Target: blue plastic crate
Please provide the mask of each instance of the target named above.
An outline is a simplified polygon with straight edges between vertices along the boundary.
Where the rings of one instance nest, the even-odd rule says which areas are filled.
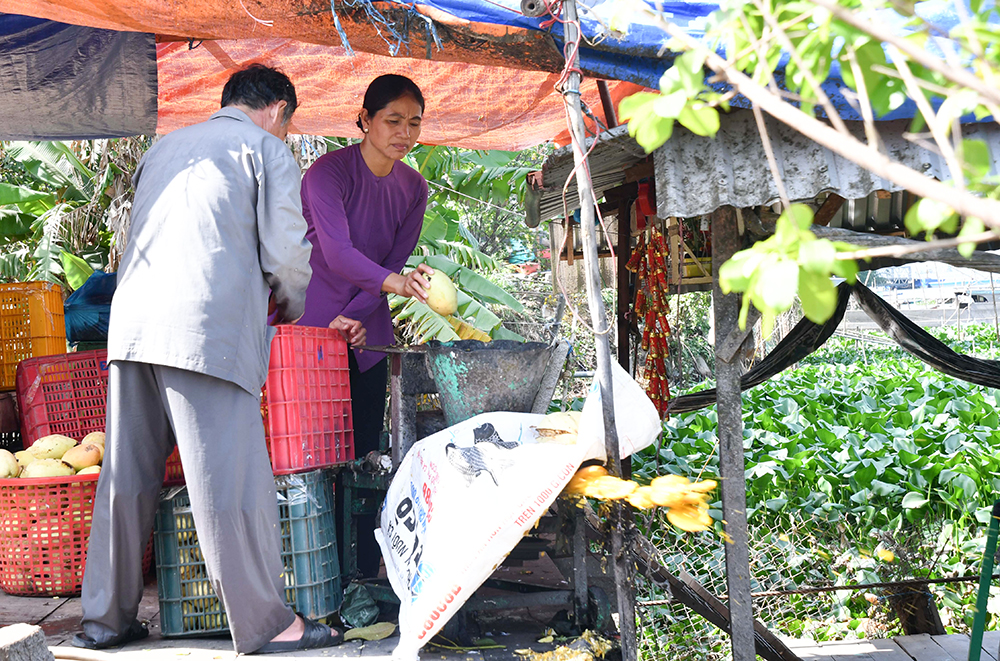
[[[282,558],[287,602],[293,609],[312,618],[328,617],[339,608],[342,598],[336,531],[334,474],[326,469],[276,477],[281,535]],[[154,533],[161,630],[164,637],[228,633],[228,622],[221,602],[212,588],[198,543],[186,487],[165,491],[157,512]]]

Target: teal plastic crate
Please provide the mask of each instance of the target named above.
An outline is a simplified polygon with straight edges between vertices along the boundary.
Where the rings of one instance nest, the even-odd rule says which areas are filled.
[[[278,496],[286,601],[293,609],[315,619],[329,616],[339,609],[343,597],[340,576],[336,531],[334,474],[326,469],[312,472],[276,477],[275,484]],[[198,542],[186,487],[164,491],[156,517],[154,535],[161,629],[163,637],[219,634],[228,632],[228,623],[222,603],[213,590]]]

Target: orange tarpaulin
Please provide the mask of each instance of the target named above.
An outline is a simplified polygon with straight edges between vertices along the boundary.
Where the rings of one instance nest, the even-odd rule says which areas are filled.
[[[0,0],[0,12],[37,17],[77,25],[195,39],[289,39],[323,45],[341,46],[330,0]],[[472,22],[427,6],[412,6],[397,2],[374,2],[374,9],[395,25],[406,25],[403,36],[406,42],[398,54],[424,58],[554,72],[561,69],[563,60],[551,37],[545,32],[489,23]],[[354,50],[375,53],[388,53],[393,37],[373,23],[363,3],[348,5],[337,2],[337,16]],[[434,19],[441,47],[432,43],[428,54],[428,33],[423,21],[410,17],[412,12]]]
[[[293,132],[346,137],[361,137],[355,123],[367,85],[374,77],[386,73],[398,73],[412,78],[421,88],[427,102],[420,142],[473,148],[517,150],[548,141],[567,128],[562,98],[553,88],[559,75],[460,63],[450,63],[358,53],[352,58],[340,47],[322,46],[281,39],[206,41],[192,49],[186,42],[160,43],[157,47],[159,111],[157,133],[164,133],[205,119],[219,107],[222,87],[231,72],[253,61],[280,67],[294,82],[301,104],[293,119]],[[599,119],[604,119],[595,80],[585,80],[581,96]],[[609,83],[614,102],[642,88],[629,83]]]

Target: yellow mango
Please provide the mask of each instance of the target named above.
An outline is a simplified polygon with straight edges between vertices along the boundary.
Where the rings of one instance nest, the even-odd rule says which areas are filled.
[[[62,461],[70,465],[76,471],[93,466],[98,465],[101,461],[103,454],[100,446],[92,444],[71,447],[62,457]]]
[[[61,459],[64,454],[71,448],[77,445],[75,440],[66,436],[58,434],[53,434],[42,438],[38,440],[31,446],[30,450],[34,455],[40,459]]]
[[[457,290],[447,275],[439,270],[437,270],[428,278],[431,285],[427,293],[428,298],[427,302],[429,307],[437,313],[444,316],[453,315],[457,310]]]

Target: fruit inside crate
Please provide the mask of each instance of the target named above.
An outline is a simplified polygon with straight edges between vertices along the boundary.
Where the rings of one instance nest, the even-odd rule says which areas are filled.
[[[276,478],[281,540],[281,553],[286,602],[294,609],[312,618],[326,617],[338,609],[342,598],[335,521],[334,474],[326,469]],[[187,491],[183,488],[166,494],[159,507],[154,531],[162,635],[169,636],[224,633],[229,629],[223,605],[213,590],[198,542]]]
[[[0,390],[10,390],[14,388],[17,365],[23,360],[38,356],[66,353],[65,323],[61,289],[58,285],[45,282],[0,284]]]

